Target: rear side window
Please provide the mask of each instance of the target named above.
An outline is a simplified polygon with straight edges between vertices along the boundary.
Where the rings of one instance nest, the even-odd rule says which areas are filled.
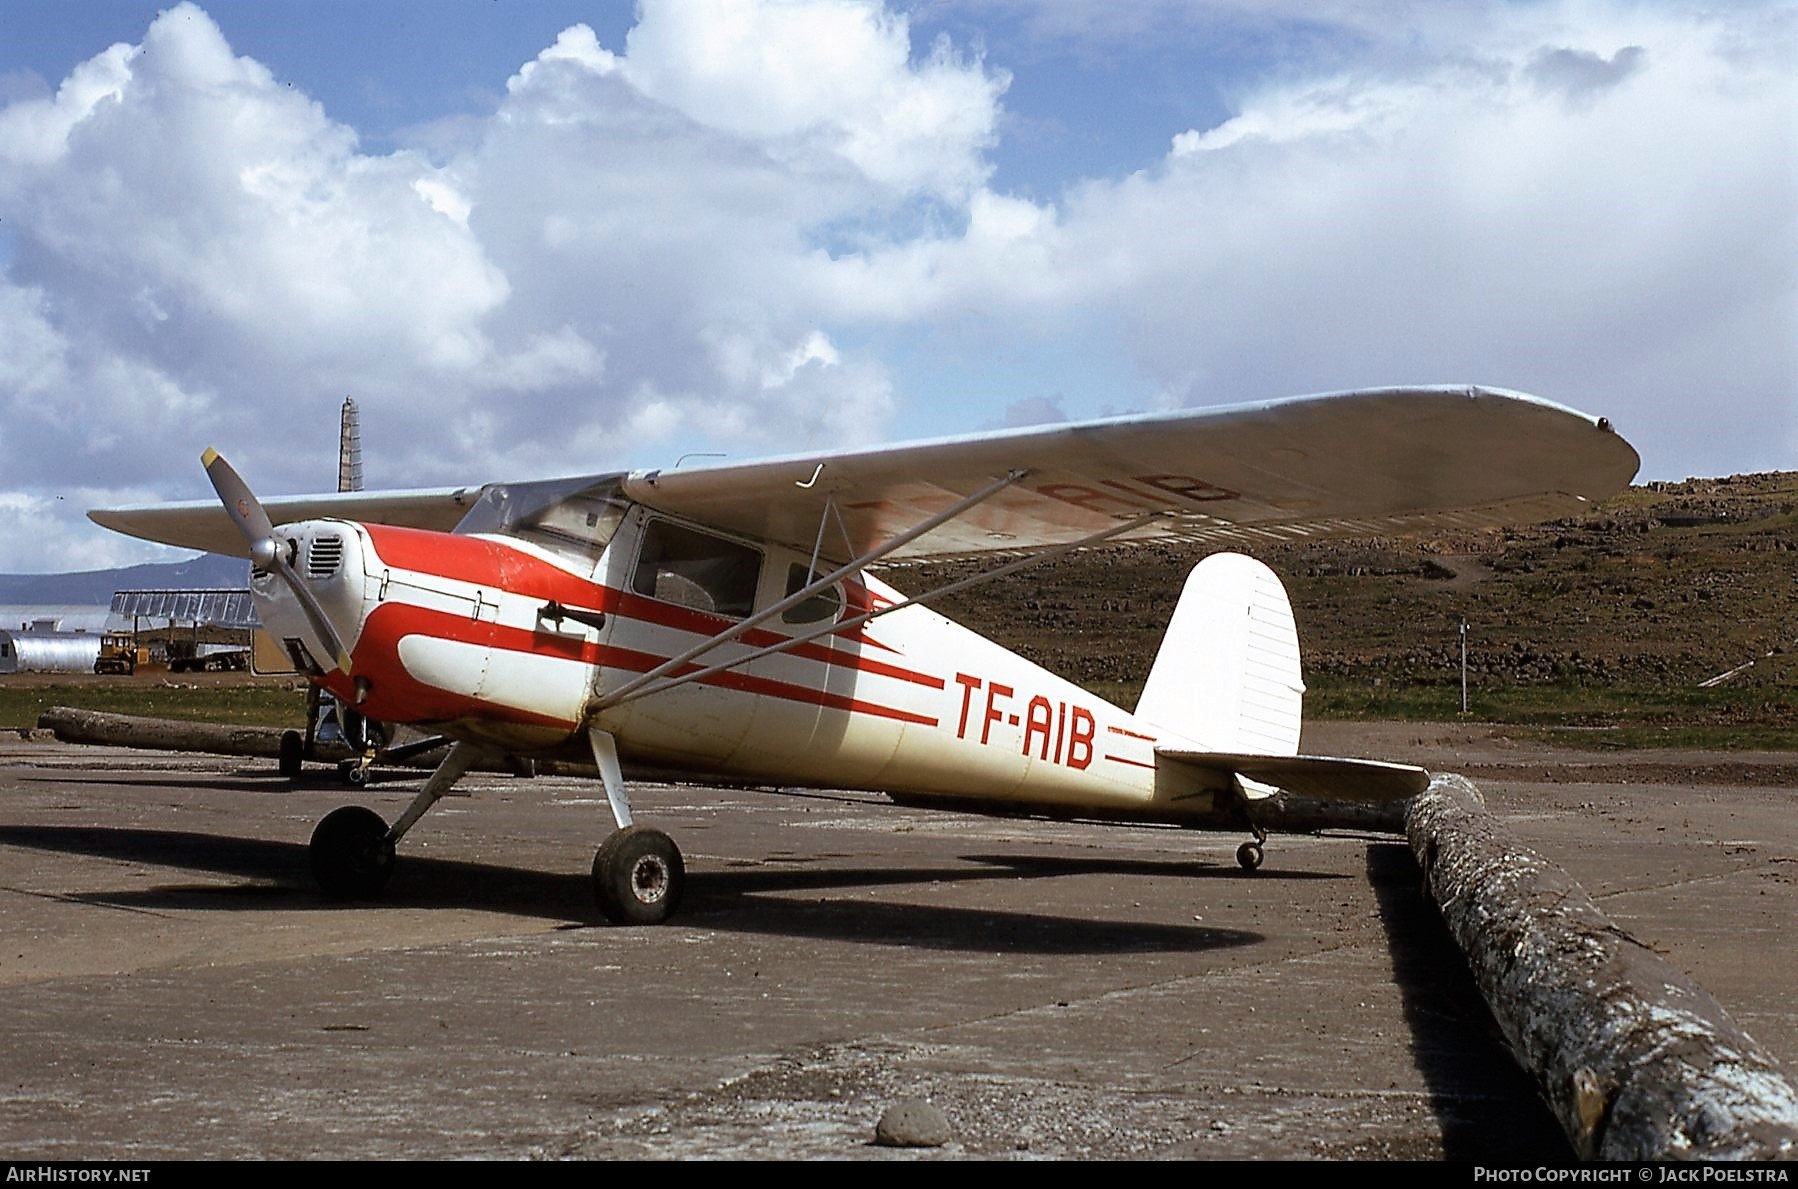
[[[642,538],[632,583],[634,592],[665,602],[720,615],[741,618],[752,612],[763,556],[750,546],[661,520],[650,521]]]
[[[843,598],[840,586],[832,586],[784,612],[781,619],[788,624],[808,624],[836,618],[842,607]],[[822,576],[799,564],[791,564],[785,592],[790,597]]]

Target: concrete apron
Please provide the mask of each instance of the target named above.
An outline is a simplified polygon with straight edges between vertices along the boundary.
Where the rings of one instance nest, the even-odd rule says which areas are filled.
[[[1516,1059],[1532,1076],[1581,1157],[1622,1161],[1689,1159],[1789,1160],[1798,1154],[1798,1094],[1776,1061],[1703,989],[1611,922],[1567,874],[1518,842],[1487,809],[1478,789],[1463,776],[1439,773],[1408,810],[1407,833],[1430,889]]]

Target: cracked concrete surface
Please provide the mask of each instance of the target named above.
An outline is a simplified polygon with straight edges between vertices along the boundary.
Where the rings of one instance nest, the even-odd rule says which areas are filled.
[[[1259,876],[1237,872],[1234,835],[991,820],[896,809],[877,797],[644,787],[637,812],[678,838],[693,876],[677,923],[643,931],[596,926],[586,874],[605,814],[590,787],[569,779],[475,777],[407,838],[395,882],[378,905],[328,905],[308,886],[303,844],[320,815],[360,795],[391,818],[417,778],[352,794],[325,778],[293,787],[252,763],[38,743],[0,744],[0,1141],[15,1158],[126,1159],[165,1157],[834,1158],[1410,1157],[1534,1161],[1567,1159],[1567,1143],[1504,1053],[1402,840],[1369,835],[1274,838]],[[1798,839],[1787,785],[1631,783],[1630,756],[1519,755],[1477,737],[1341,726],[1331,751],[1512,766],[1480,783],[1523,838],[1581,880],[1607,913],[1709,989],[1788,1069],[1798,1062],[1798,1025],[1786,991],[1797,977]],[[945,1110],[956,1140],[935,1151],[872,1148],[873,1125],[886,1104],[916,1095]],[[1603,758],[1605,780],[1573,771]]]

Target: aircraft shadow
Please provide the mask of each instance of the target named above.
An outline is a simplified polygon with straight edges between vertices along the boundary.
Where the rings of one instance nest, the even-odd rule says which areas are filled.
[[[1408,845],[1392,841],[1368,846],[1366,868],[1386,930],[1394,979],[1401,993],[1404,1014],[1411,1031],[1411,1053],[1431,1092],[1430,1103],[1441,1126],[1446,1159],[1518,1165],[1533,1162],[1564,1164],[1574,1155],[1554,1116],[1541,1101],[1532,1078],[1516,1065],[1459,949],[1423,887],[1423,876]]]
[[[282,794],[331,788],[346,790],[343,782],[337,778],[296,781],[270,773],[266,776],[233,776],[195,777],[187,774],[181,777],[179,787],[184,790],[204,790],[240,793]],[[21,777],[20,783],[49,783],[59,785],[80,785],[113,786],[143,784],[166,784],[169,778],[165,769],[151,769],[140,772],[127,771],[102,777],[62,773]]]
[[[1265,867],[1255,872],[1246,872],[1234,862],[1218,863],[1199,860],[1167,860],[998,854],[960,856],[965,861],[1003,867],[1014,872],[1035,876],[1094,874],[1139,875],[1167,878],[1251,879],[1259,881],[1337,880],[1349,877],[1327,872],[1281,870]]]
[[[1251,931],[1067,917],[1041,913],[782,896],[786,893],[1055,877],[1093,868],[1089,862],[1022,877],[1013,868],[758,868],[690,873],[679,923],[721,930],[943,949],[1068,954],[1198,951],[1256,943],[1264,937]],[[305,845],[189,832],[110,827],[0,825],[0,845],[129,861],[258,881],[247,885],[176,883],[125,890],[70,894],[66,899],[130,910],[157,912],[269,909],[284,900],[293,911],[353,911],[369,907],[326,902],[312,886]],[[586,874],[552,872],[404,854],[379,907],[453,908],[509,912],[579,926],[599,924]]]

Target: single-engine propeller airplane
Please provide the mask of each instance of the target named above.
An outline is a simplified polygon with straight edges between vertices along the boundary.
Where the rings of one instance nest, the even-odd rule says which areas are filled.
[[[627,764],[723,780],[880,791],[899,801],[981,811],[1194,825],[1234,807],[1252,835],[1237,852],[1245,870],[1260,866],[1265,838],[1253,807],[1274,791],[1379,802],[1421,792],[1429,775],[1414,765],[1299,755],[1302,691],[1299,642],[1285,588],[1268,567],[1240,553],[1212,553],[1191,570],[1134,713],[1116,707],[928,609],[928,600],[1072,549],[1176,539],[1230,546],[1316,537],[1472,529],[1571,515],[1629,483],[1639,458],[1607,421],[1522,394],[1470,386],[1377,389],[1164,415],[1142,415],[772,460],[447,489],[259,498],[216,451],[202,457],[219,499],[90,512],[100,525],[150,540],[252,558],[251,590],[263,621],[315,683],[371,721],[421,726],[452,741],[446,756],[395,822],[359,805],[327,814],[310,840],[311,870],[331,897],[372,897],[386,884],[405,833],[484,754],[562,756],[596,762],[616,825],[592,865],[598,906],[611,922],[660,923],[678,906],[686,876],[680,851],[666,833],[634,822],[623,771]],[[998,558],[986,572],[907,598],[870,572],[880,563],[981,555]]]

